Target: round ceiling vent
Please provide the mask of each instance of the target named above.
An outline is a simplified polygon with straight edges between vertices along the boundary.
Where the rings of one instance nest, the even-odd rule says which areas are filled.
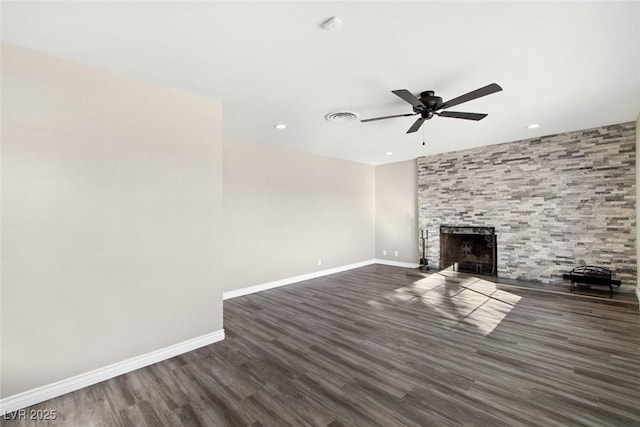
[[[347,122],[357,120],[359,116],[357,113],[348,111],[341,111],[329,113],[325,116],[326,120],[332,122]]]

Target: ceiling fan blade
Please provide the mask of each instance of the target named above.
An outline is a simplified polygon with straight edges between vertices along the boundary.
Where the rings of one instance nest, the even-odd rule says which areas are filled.
[[[423,117],[419,117],[409,129],[406,133],[412,133],[417,131],[421,127],[423,123],[426,119]]]
[[[493,83],[486,86],[473,91],[450,100],[440,105],[437,109],[445,109],[466,102],[488,95],[501,91],[502,89],[497,83]]]
[[[408,114],[403,114],[387,116],[379,117],[375,118],[365,119],[359,120],[363,123],[372,121],[381,120],[392,118],[401,117],[412,116],[417,114],[419,113],[406,113]]]
[[[416,108],[423,108],[425,107],[423,103],[416,97],[406,89],[402,89],[398,90],[393,90],[392,93],[393,93]]]
[[[448,111],[444,111],[439,113],[434,113],[439,116],[444,117],[456,118],[461,119],[474,120],[479,121],[486,117],[489,114],[474,113],[462,112]]]

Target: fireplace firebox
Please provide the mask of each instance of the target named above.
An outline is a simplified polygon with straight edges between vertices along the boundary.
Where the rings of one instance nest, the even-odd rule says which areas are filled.
[[[497,244],[495,231],[495,227],[454,226],[440,225],[440,267],[443,269],[450,267],[455,271],[493,276],[497,276]]]

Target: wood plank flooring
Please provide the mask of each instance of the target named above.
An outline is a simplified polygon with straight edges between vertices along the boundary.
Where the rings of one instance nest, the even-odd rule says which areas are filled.
[[[571,290],[570,281],[564,281],[560,283],[545,283],[503,278],[504,277],[479,276],[485,280],[496,284],[499,289],[509,291],[515,288],[521,288],[521,293],[526,291],[535,292],[546,292],[556,294],[556,298],[562,296],[566,297],[588,299],[599,302],[612,305],[625,306],[637,310],[639,309],[639,302],[635,292],[636,286],[624,285],[618,287],[614,286],[614,292],[612,296],[607,286],[590,286],[582,284],[576,284],[577,287],[573,293]],[[418,269],[408,269],[406,274],[416,277],[425,277],[433,273],[433,271],[425,271]],[[451,267],[441,273],[447,274],[454,271]],[[455,273],[461,278],[466,273]]]
[[[640,426],[640,313],[627,308],[541,294],[496,289],[496,285],[483,279],[444,272],[421,278],[408,276],[403,268],[374,265],[230,300],[224,301],[226,340],[35,406],[29,409],[57,410],[58,418],[52,425],[77,426],[379,426],[512,426],[516,425],[549,426]],[[5,426],[43,426],[45,422],[5,421]]]

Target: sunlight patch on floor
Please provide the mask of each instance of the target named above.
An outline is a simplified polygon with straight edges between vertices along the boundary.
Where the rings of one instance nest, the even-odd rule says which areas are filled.
[[[428,278],[421,279],[414,282],[409,287],[417,292],[422,293],[431,290],[443,285],[441,280],[435,280]]]
[[[498,290],[495,283],[482,279],[477,279],[468,285],[467,287],[476,291],[486,293],[492,293]]]
[[[366,301],[372,309],[376,311],[379,311],[384,309],[384,304],[380,303],[379,301],[373,300]]]
[[[465,322],[475,327],[479,331],[485,335],[490,334],[504,319],[509,313],[515,304],[513,305],[494,300],[490,300],[471,313],[465,318]],[[491,303],[491,307],[484,307]]]
[[[443,317],[443,318],[451,320],[455,320],[457,321],[461,319],[451,310],[448,310],[426,303],[430,305],[430,308]]]
[[[410,301],[415,301],[425,305],[447,319],[459,321],[458,326],[477,331],[486,336],[492,332],[505,318],[516,304],[521,300],[520,296],[498,289],[495,283],[475,276],[459,276],[454,272],[439,272],[415,281],[409,285],[394,289],[383,297],[387,300],[396,303],[406,303]]]
[[[385,296],[385,298],[393,302],[405,302],[410,300],[416,297],[416,293],[413,292],[411,288],[401,287],[403,288],[398,288],[393,291]]]

